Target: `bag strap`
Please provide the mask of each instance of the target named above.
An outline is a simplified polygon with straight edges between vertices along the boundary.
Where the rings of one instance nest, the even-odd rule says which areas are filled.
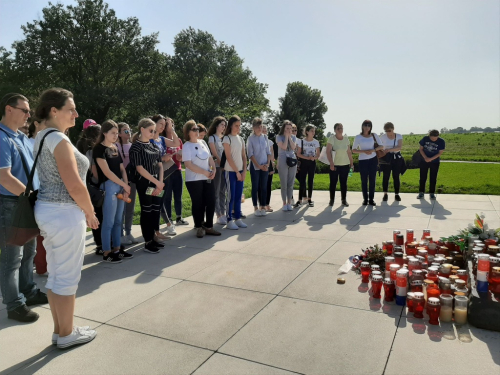
[[[30,172],[29,174],[29,169],[27,165],[27,163],[23,155],[23,153],[20,147],[19,146],[11,137],[6,131],[0,128],[0,130],[4,132],[7,136],[11,142],[13,142],[15,146],[17,149],[22,161],[23,167],[24,170],[27,177],[29,178]]]
[[[43,137],[40,142],[40,145],[36,156],[34,162],[33,166],[29,175],[27,183],[25,192],[25,196],[28,196],[30,192],[33,188],[33,180],[36,169],[36,165],[41,152],[46,137],[50,134],[59,131],[54,129],[54,130],[47,132]]]

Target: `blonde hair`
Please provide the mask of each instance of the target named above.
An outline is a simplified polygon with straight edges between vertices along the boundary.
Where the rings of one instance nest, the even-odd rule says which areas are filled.
[[[154,126],[156,125],[154,121],[148,118],[144,118],[140,120],[138,124],[138,132],[134,134],[131,141],[134,143],[139,139],[141,132],[141,128],[149,128],[150,126]]]

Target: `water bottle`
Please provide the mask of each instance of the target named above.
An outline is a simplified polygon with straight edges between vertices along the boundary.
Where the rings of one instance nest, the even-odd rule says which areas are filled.
[[[353,173],[353,168],[350,168],[349,172],[348,177],[352,177]]]

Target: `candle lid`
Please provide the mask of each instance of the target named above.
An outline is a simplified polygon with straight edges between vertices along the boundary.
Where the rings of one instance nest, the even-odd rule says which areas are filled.
[[[408,298],[410,299],[414,297],[414,292],[408,292],[407,295]]]
[[[460,301],[463,302],[468,301],[468,298],[465,296],[459,295],[457,295],[454,297],[456,301]]]
[[[363,267],[369,267],[370,265],[370,263],[366,261],[362,261],[360,266]]]
[[[395,258],[392,256],[386,256],[385,259],[386,262],[391,262],[395,261]]]
[[[393,240],[384,241],[387,243],[385,244],[391,245],[395,242]]]
[[[424,255],[428,253],[429,252],[425,249],[418,249],[418,253],[423,254],[424,254]]]
[[[400,230],[393,230],[393,234],[399,234],[400,232]]]
[[[376,275],[381,275],[381,272],[379,271],[372,271],[371,276],[372,274],[372,277]]]
[[[394,280],[393,280],[389,278],[385,278],[384,281],[385,284],[394,284]]]
[[[500,249],[500,247],[496,245],[491,245],[487,247],[492,250],[497,251]]]
[[[450,294],[445,293],[440,295],[440,299],[447,300],[452,300],[453,298],[454,297]]]
[[[452,266],[452,270],[457,270],[461,268],[458,266]]]
[[[382,276],[380,275],[373,275],[372,277],[372,281],[382,281]]]
[[[370,266],[372,270],[379,270],[380,268],[380,266],[376,264],[373,264]]]
[[[410,259],[409,261],[409,265],[415,266],[416,264],[418,267],[419,263],[419,260],[417,259]]]
[[[400,265],[396,264],[391,264],[390,266],[390,270],[396,270],[400,269]]]
[[[397,269],[396,275],[399,276],[404,277],[402,276],[406,277],[406,275],[407,275],[409,271],[406,269],[399,269],[398,271]]]
[[[500,263],[500,258],[496,257],[493,257],[493,256],[489,258],[491,263],[497,264],[495,263]]]
[[[485,261],[490,259],[490,255],[486,254],[478,254],[477,257],[478,255],[478,259]]]
[[[437,273],[438,272],[438,268],[433,266],[431,267],[430,268],[429,266],[428,271]]]
[[[414,280],[411,282],[411,286],[419,286],[423,285],[423,280]]]
[[[461,275],[462,276],[467,275],[467,270],[459,269],[457,271],[457,275]]]
[[[463,280],[459,279],[455,281],[455,283],[457,287],[461,287],[461,288],[466,286],[466,282]]]
[[[408,233],[412,233],[415,231],[412,229],[407,229],[406,232]]]
[[[421,292],[414,292],[413,298],[416,299],[422,299],[424,298],[424,294]]]
[[[500,272],[500,267],[492,267],[492,271],[499,272]]]
[[[418,275],[416,276],[423,274],[423,270],[417,269],[415,270],[413,270],[413,275]]]
[[[434,297],[429,297],[427,301],[428,305],[435,306],[439,306],[440,304],[440,300],[438,298]]]

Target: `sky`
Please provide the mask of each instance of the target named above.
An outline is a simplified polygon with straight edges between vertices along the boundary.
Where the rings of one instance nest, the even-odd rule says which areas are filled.
[[[159,32],[159,51],[172,54],[174,35],[190,26],[210,33],[218,40],[234,46],[240,56],[259,81],[269,85],[267,94],[272,110],[279,109],[279,98],[284,95],[288,82],[300,81],[321,92],[329,109],[324,118],[329,132],[335,123],[342,122],[348,136],[358,133],[365,118],[373,121],[375,132],[381,132],[385,122],[393,122],[396,132],[421,134],[433,129],[479,126],[500,127],[500,0],[494,0],[290,0],[107,0],[120,18],[138,17],[144,35]],[[49,3],[44,0],[24,0],[15,4],[9,0],[0,0],[0,45],[9,49],[13,41],[23,39],[20,26],[41,17],[41,9]],[[74,4],[73,0],[63,0],[62,4]]]

